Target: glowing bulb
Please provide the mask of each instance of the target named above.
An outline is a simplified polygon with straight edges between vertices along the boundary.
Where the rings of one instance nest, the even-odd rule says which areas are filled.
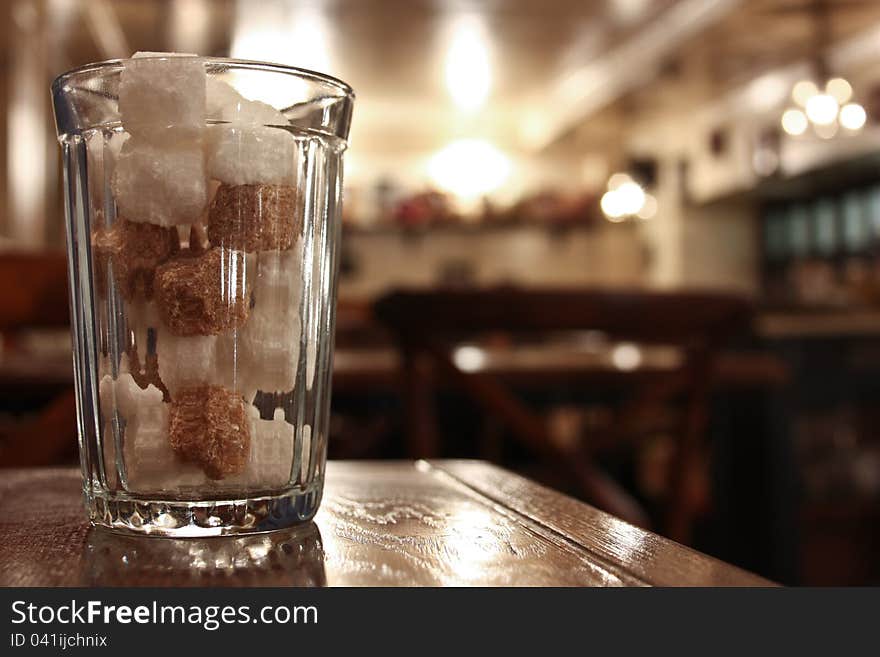
[[[808,120],[805,114],[800,109],[788,109],[783,113],[781,121],[782,126],[786,133],[795,136],[802,135],[806,130],[808,126]]]
[[[866,124],[866,111],[859,103],[850,103],[841,107],[840,114],[840,122],[843,127],[849,130],[855,131],[860,129]]]
[[[626,213],[624,209],[624,200],[617,190],[609,190],[602,195],[600,202],[600,206],[603,212],[609,220],[614,222],[621,221]]]
[[[428,172],[435,185],[462,198],[472,199],[493,191],[502,185],[510,174],[511,165],[507,156],[487,141],[467,139],[454,142],[435,154],[428,163]]]
[[[848,101],[852,95],[852,88],[849,82],[843,78],[837,77],[829,80],[825,86],[826,93],[834,97],[841,106]]]
[[[453,100],[461,109],[471,111],[476,110],[484,104],[488,96],[491,82],[488,41],[482,25],[475,17],[462,16],[453,25],[451,42],[446,56],[445,69],[445,79],[447,88]]]
[[[625,215],[635,215],[641,210],[645,202],[645,192],[639,184],[633,181],[630,181],[623,184],[614,191],[618,196]]]
[[[792,91],[792,99],[799,105],[803,107],[807,104],[808,100],[819,93],[819,89],[813,81],[809,80],[802,80],[795,84]]]
[[[839,108],[839,104],[835,98],[828,94],[818,94],[811,97],[807,102],[805,107],[807,116],[815,125],[826,126],[831,125],[835,120],[837,116]]]
[[[621,343],[613,348],[611,355],[611,359],[614,366],[618,369],[626,371],[630,371],[638,368],[642,361],[642,353],[638,346],[630,343]]]
[[[485,366],[487,359],[485,351],[479,347],[471,345],[462,345],[455,349],[453,353],[453,361],[458,368],[465,372],[477,372]]]

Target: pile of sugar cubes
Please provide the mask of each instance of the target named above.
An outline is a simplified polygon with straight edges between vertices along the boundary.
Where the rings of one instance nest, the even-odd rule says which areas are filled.
[[[94,230],[92,243],[97,295],[106,296],[111,286],[125,303],[128,328],[136,342],[112,373],[105,365],[99,389],[105,425],[105,455],[111,463],[120,449],[127,489],[135,491],[158,491],[190,486],[235,486],[267,489],[287,484],[292,468],[295,430],[278,408],[272,420],[262,420],[253,402],[257,392],[286,393],[295,387],[301,332],[300,306],[302,281],[301,198],[296,179],[297,145],[284,115],[267,104],[243,98],[232,86],[206,75],[204,61],[193,55],[138,53],[124,63],[117,99],[123,131],[109,140],[111,188],[117,210],[114,224]]]

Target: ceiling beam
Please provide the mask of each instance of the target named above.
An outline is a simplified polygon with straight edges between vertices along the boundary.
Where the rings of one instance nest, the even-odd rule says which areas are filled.
[[[556,78],[531,104],[522,133],[523,140],[531,150],[540,151],[554,143],[579,123],[632,90],[648,82],[656,76],[665,60],[687,39],[701,32],[722,19],[740,4],[742,0],[679,0],[624,43],[591,62],[569,69]]]

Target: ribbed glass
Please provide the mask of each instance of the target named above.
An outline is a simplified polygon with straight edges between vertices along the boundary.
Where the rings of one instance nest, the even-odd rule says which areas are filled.
[[[270,530],[312,518],[320,501],[326,456],[337,282],[342,166],[353,100],[350,87],[329,77],[269,64],[199,57],[208,79],[226,83],[248,101],[274,100],[280,117],[267,123],[211,111],[213,82],[208,85],[208,108],[203,125],[185,126],[159,121],[144,128],[127,125],[119,104],[120,83],[129,60],[90,65],[60,76],[52,86],[58,133],[63,155],[73,350],[84,496],[91,521],[120,530],[182,537]],[[273,109],[255,105],[258,116]]]

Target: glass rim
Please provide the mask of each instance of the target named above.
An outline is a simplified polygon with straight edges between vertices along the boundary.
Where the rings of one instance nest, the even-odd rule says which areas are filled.
[[[206,62],[224,65],[232,65],[241,68],[279,73],[327,85],[336,89],[349,99],[354,100],[356,96],[352,87],[347,83],[336,77],[304,68],[264,61],[223,57],[195,56],[194,58]],[[107,69],[121,68],[126,63],[134,58],[118,58],[89,63],[68,70],[55,77],[51,84],[51,90],[56,91],[68,80],[83,73],[97,72]],[[169,59],[178,57],[169,54],[157,53],[153,55],[137,58],[139,59]]]

